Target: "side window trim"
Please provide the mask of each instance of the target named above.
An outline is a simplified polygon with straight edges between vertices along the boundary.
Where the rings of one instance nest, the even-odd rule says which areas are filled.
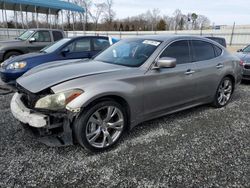
[[[189,42],[188,43],[189,55],[189,62],[187,63],[182,63],[185,64],[194,63],[192,62],[191,51],[191,43],[190,45],[191,40],[189,39],[178,39],[176,40],[175,40],[167,44],[159,54],[156,59],[156,62],[165,51],[166,49],[167,51],[167,48],[176,42],[185,41]],[[182,64],[177,64],[177,66],[180,65]]]

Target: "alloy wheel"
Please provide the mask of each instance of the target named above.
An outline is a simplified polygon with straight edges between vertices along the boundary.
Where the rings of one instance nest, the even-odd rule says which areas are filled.
[[[217,99],[219,104],[222,106],[226,105],[229,100],[230,100],[232,93],[233,88],[231,80],[227,79],[225,79],[221,84],[218,91],[218,97]]]
[[[93,113],[88,120],[86,128],[86,136],[88,143],[92,146],[96,148],[104,148],[109,146],[116,142],[120,136],[123,130],[124,126],[124,118],[123,114],[120,109],[114,106],[106,106],[101,108],[100,108]]]

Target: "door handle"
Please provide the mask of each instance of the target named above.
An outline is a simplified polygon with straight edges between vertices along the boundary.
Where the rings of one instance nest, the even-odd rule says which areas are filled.
[[[191,75],[195,73],[195,71],[191,70],[187,70],[185,73],[185,75]]]
[[[224,67],[224,65],[220,63],[215,67],[218,69],[220,69]]]

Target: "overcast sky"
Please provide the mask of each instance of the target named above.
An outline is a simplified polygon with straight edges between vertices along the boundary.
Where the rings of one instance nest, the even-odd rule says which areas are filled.
[[[208,17],[211,21],[211,23],[215,23],[217,25],[232,25],[235,20],[237,25],[244,24],[250,24],[250,0],[157,0],[114,0],[114,9],[116,12],[116,18],[124,18],[129,16],[133,16],[138,14],[146,12],[148,9],[159,8],[161,12],[161,14],[172,15],[175,10],[179,9],[185,14],[191,12],[195,12],[198,14],[202,14]]]

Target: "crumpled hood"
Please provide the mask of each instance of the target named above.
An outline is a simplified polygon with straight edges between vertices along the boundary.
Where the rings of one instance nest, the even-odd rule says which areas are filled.
[[[80,77],[84,77],[94,75],[107,73],[117,71],[124,69],[128,69],[128,67],[110,64],[92,60],[83,60],[75,62],[70,61],[58,62],[51,64],[40,66],[29,71],[17,80],[18,84],[27,90],[33,93],[37,93],[51,87],[69,80],[75,79]]]

